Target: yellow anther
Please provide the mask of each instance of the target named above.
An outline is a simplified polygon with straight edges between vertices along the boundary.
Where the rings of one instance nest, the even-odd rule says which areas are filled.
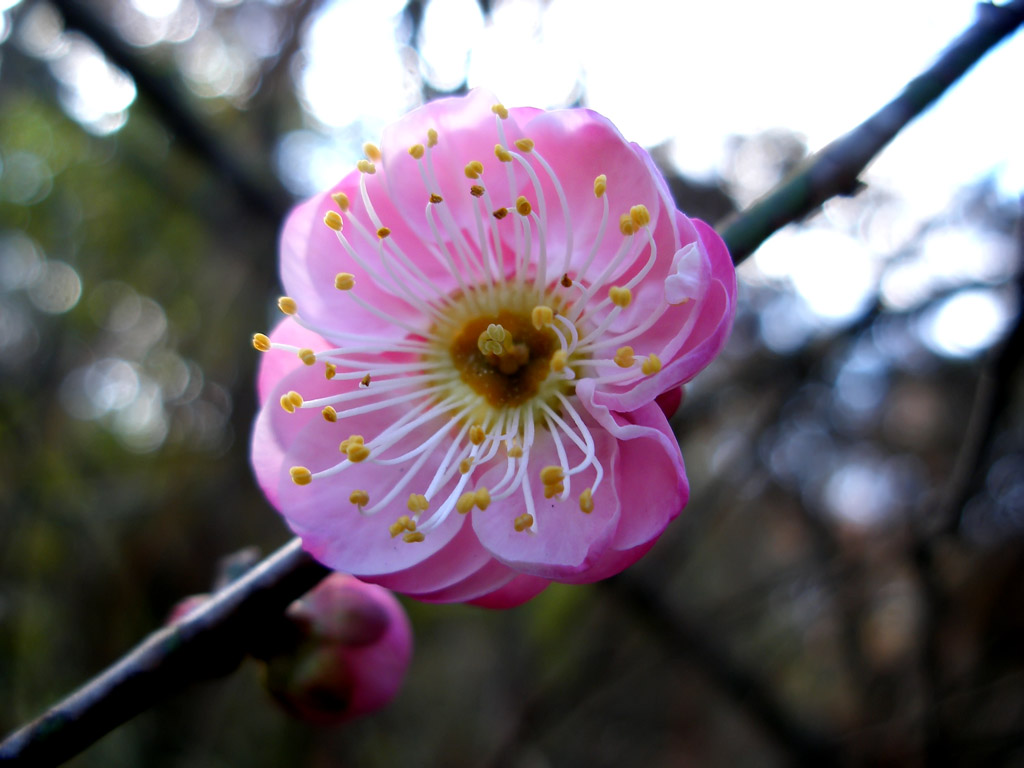
[[[499,208],[492,212],[493,217],[498,220],[500,220],[506,217],[508,213],[508,209],[503,207]]]
[[[360,435],[350,435],[350,437],[339,444],[339,451],[346,454],[351,447],[364,445],[364,438]]]
[[[652,375],[659,372],[661,370],[662,366],[660,359],[654,354],[650,354],[641,367],[643,374],[648,375]]]
[[[346,212],[349,207],[349,197],[343,192],[334,192],[331,196],[334,201],[342,212]]]
[[[308,366],[313,366],[316,362],[316,353],[311,349],[307,348],[303,348],[298,351],[297,355],[302,362]]]
[[[328,405],[323,408],[322,413],[323,418],[328,422],[332,423],[336,423],[338,419],[337,412],[332,406]]]
[[[475,492],[475,502],[477,507],[481,510],[486,510],[491,501],[490,493],[486,487],[480,487]]]
[[[355,279],[354,274],[343,272],[337,274],[335,278],[335,287],[336,289],[345,291],[350,290],[355,286]]]
[[[358,170],[363,173],[370,174],[375,174],[376,170],[375,165],[367,159],[363,159],[358,161],[357,166]]]
[[[391,538],[394,538],[404,531],[404,526],[397,522],[389,525],[388,528]]]
[[[397,522],[402,525],[404,529],[411,532],[417,530],[417,524],[415,520],[406,515],[404,515],[399,517]]]
[[[532,527],[534,520],[533,516],[528,513],[525,513],[515,518],[513,524],[515,531],[520,532],[530,529]]]
[[[312,481],[312,473],[308,468],[300,466],[295,466],[290,468],[290,475],[293,482],[298,485],[309,485]]]
[[[573,282],[567,273],[564,273],[560,281],[560,282],[563,287],[568,288],[572,286]]]
[[[560,482],[552,485],[544,485],[544,496],[549,499],[564,492],[564,485]]]
[[[331,363],[326,363],[325,372],[325,376],[328,381],[334,378],[336,374],[336,365]]]
[[[460,461],[459,466],[459,470],[461,474],[465,474],[469,473],[472,468],[473,462],[474,461],[472,457],[466,457]]]
[[[592,496],[592,488],[587,488],[580,494],[579,501],[579,506],[581,511],[589,515],[593,511],[594,507]]]
[[[374,143],[367,142],[363,148],[364,152],[369,159],[374,162],[380,161],[381,157],[380,149]]]
[[[252,339],[252,342],[255,349],[262,352],[269,351],[271,348],[271,343],[269,337],[261,333],[255,333]]]
[[[634,351],[631,346],[623,346],[618,349],[614,357],[614,361],[620,368],[627,368],[632,366],[635,362]]]
[[[279,308],[284,314],[293,315],[297,312],[297,305],[294,299],[284,296],[279,298],[278,303]]]
[[[360,463],[370,456],[370,449],[361,444],[357,445],[354,444],[349,446],[346,452],[347,459],[353,463]]]
[[[301,407],[304,403],[302,396],[298,392],[294,391],[289,391],[287,395],[291,403],[297,408]]]
[[[514,145],[521,151],[527,153],[532,151],[534,147],[534,141],[528,138],[521,138],[514,141]]]
[[[421,532],[416,532],[406,533],[403,537],[403,541],[410,543],[416,543],[424,541],[425,535]]]
[[[544,467],[540,473],[540,479],[544,485],[553,485],[561,482],[564,478],[564,474],[562,469],[560,466],[550,465]]]
[[[597,198],[601,198],[605,194],[607,187],[607,180],[606,175],[602,174],[595,178],[594,185],[594,193]]]
[[[371,382],[371,376],[368,372],[360,381],[360,387],[365,388],[369,387]]]
[[[566,350],[558,349],[552,355],[550,361],[550,370],[553,372],[558,373],[564,370],[567,364],[568,355]]]
[[[279,400],[281,406],[286,412],[291,413],[295,413],[295,406],[291,401],[287,394],[281,396],[280,401]]]
[[[470,442],[474,445],[481,445],[486,438],[486,433],[480,425],[475,424],[470,427],[469,436]]]
[[[501,324],[491,324],[479,335],[477,345],[480,352],[485,355],[490,355],[501,356],[513,348],[513,341],[512,336]]]
[[[411,493],[407,502],[407,507],[410,512],[417,513],[422,512],[427,510],[429,506],[429,502],[423,494]]]
[[[528,216],[532,210],[532,206],[525,196],[519,196],[516,201],[516,211],[522,216]]]
[[[478,185],[472,185],[470,188],[470,194],[473,196],[478,198],[483,196],[485,190],[482,186]]]
[[[479,161],[472,161],[466,165],[464,170],[467,178],[477,180],[483,172],[484,168],[483,164]]]
[[[367,491],[358,489],[352,491],[349,497],[349,501],[361,509],[369,503],[369,496]]]
[[[640,204],[630,208],[630,219],[636,229],[642,228],[650,223],[650,214],[645,205]]]
[[[390,235],[391,231],[388,227],[381,226],[377,231],[378,238],[382,239],[386,238]]]
[[[612,286],[609,290],[609,297],[613,303],[617,306],[624,308],[629,306],[632,299],[632,295],[630,289],[618,286]]]
[[[516,439],[511,446],[507,451],[507,455],[511,458],[521,458],[523,455],[523,448]]]
[[[443,202],[443,197],[439,194],[435,193],[431,193],[429,197],[430,203],[434,204],[438,204]]]
[[[411,156],[416,159],[420,159],[424,156],[425,152],[425,147],[421,144],[415,144],[410,147],[408,151]]]
[[[621,214],[619,225],[620,231],[623,235],[628,236],[634,234],[636,228],[629,214]]]
[[[438,141],[438,132],[432,128],[427,131],[428,141],[428,147],[433,147],[437,145]]]
[[[509,113],[506,107],[499,102],[491,107],[491,111],[502,119],[507,119]]]
[[[533,326],[538,330],[542,328],[551,326],[553,324],[554,314],[551,307],[544,305],[539,305],[533,308],[531,316]]]
[[[455,507],[457,512],[461,514],[467,514],[473,507],[476,499],[475,492],[466,492],[461,495],[457,501]]]
[[[502,162],[511,162],[512,156],[510,152],[500,144],[495,144],[494,153],[498,160]]]
[[[343,221],[340,215],[337,211],[331,210],[325,214],[324,223],[331,229],[337,231],[341,231],[343,227]]]

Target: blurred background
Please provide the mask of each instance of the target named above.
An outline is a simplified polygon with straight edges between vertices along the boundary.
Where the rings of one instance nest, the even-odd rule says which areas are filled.
[[[112,662],[161,622],[179,597],[208,590],[221,558],[251,544],[268,553],[287,540],[287,530],[256,489],[247,462],[247,436],[254,413],[252,335],[276,316],[276,232],[292,202],[340,178],[388,123],[425,100],[482,85],[511,105],[592,106],[656,156],[682,209],[716,225],[766,192],[800,162],[880,107],[973,20],[973,3],[957,0],[670,3],[651,0],[428,0],[0,0],[0,732],[7,733]],[[292,719],[263,694],[255,662],[225,680],[198,686],[129,722],[70,763],[75,766],[587,766],[786,765],[815,756],[821,743],[840,743],[847,763],[1024,765],[1024,426],[1020,369],[1021,190],[1024,186],[1023,40],[1016,37],[991,53],[931,111],[897,138],[864,175],[866,188],[775,234],[740,270],[741,307],[727,352],[691,386],[676,422],[693,490],[690,506],[646,559],[611,584],[552,588],[528,605],[505,613],[407,602],[418,641],[409,681],[390,710],[340,728],[317,728]]]

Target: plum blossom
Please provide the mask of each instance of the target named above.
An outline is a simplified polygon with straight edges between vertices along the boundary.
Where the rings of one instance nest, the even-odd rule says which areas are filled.
[[[252,437],[252,459],[259,484],[310,553],[325,564],[422,600],[506,607],[528,600],[550,582],[587,583],[613,575],[642,557],[688,501],[684,462],[661,405],[679,401],[679,389],[715,357],[728,339],[736,304],[735,272],[725,246],[709,226],[676,210],[664,180],[643,148],[627,142],[607,119],[589,110],[508,109],[482,90],[433,102],[413,111],[384,132],[380,146],[366,144],[364,160],[332,189],[296,207],[283,227],[280,274],[288,295],[278,301],[285,317],[269,335],[255,334],[253,345],[264,353],[258,379],[261,408]]]

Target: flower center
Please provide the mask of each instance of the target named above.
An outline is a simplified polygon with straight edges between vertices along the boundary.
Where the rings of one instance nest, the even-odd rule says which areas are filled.
[[[525,314],[502,310],[493,316],[481,316],[467,322],[456,335],[450,347],[451,359],[462,380],[490,405],[496,408],[519,406],[536,396],[549,374],[551,357],[559,347],[558,337],[548,328],[536,328]]]

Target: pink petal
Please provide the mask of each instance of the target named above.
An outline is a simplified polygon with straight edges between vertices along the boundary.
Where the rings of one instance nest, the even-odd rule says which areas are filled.
[[[493,609],[506,609],[518,606],[539,594],[547,587],[550,581],[539,577],[521,574],[500,588],[483,596],[470,600],[472,604],[482,607]]]
[[[536,532],[514,530],[514,519],[528,510],[521,488],[505,499],[495,503],[483,511],[475,509],[471,512],[473,527],[483,545],[498,559],[520,572],[562,581],[569,581],[585,572],[611,542],[618,522],[620,505],[614,485],[615,478],[607,473],[594,499],[594,511],[589,514],[582,513],[578,504],[579,493],[592,485],[595,474],[593,467],[571,477],[570,494],[566,500],[544,498],[543,487],[538,477],[541,467],[559,464],[552,437],[539,429],[530,454],[530,491],[533,501]],[[591,429],[601,462],[612,463],[618,447],[604,430]],[[488,487],[504,474],[504,466],[497,466],[484,474],[478,483]],[[570,464],[576,463],[570,451]]]

